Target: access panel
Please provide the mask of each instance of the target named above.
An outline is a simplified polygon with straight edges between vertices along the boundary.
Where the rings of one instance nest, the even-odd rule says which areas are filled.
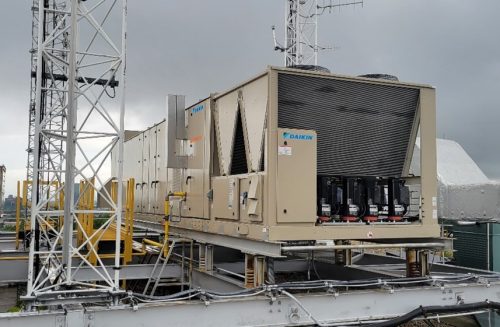
[[[215,219],[234,220],[239,220],[239,181],[238,177],[232,177],[222,176],[213,178],[212,182],[213,188],[213,195],[212,212]]]
[[[186,113],[188,123],[187,132],[187,165],[186,174],[182,183],[183,190],[187,193],[186,200],[182,208],[182,215],[185,217],[206,218],[204,211],[204,204],[207,199],[205,188],[206,161],[205,158],[206,143],[210,134],[206,129],[206,122],[208,102],[203,102],[188,109]]]
[[[141,187],[142,191],[141,204],[141,208],[140,212],[147,213],[149,208],[149,161],[150,141],[149,130],[146,130],[143,134],[143,140],[142,163],[142,182]]]
[[[167,173],[166,162],[165,149],[166,143],[165,132],[166,122],[161,122],[163,123],[158,124],[156,130],[156,165],[155,163],[156,171],[156,179],[157,181],[155,190],[156,194],[155,199],[156,197],[155,214],[164,214],[164,204],[167,191]]]
[[[141,212],[142,206],[142,189],[143,167],[143,132],[138,135],[130,141],[132,149],[132,158],[133,162],[132,167],[133,175],[132,175],[135,179],[135,183],[134,206],[136,212]]]
[[[149,178],[148,187],[149,189],[147,211],[149,213],[155,213],[156,205],[156,191],[158,180],[157,181],[156,168],[157,144],[157,128],[158,127],[154,126],[148,130],[149,134],[149,153],[148,172]]]
[[[316,219],[316,152],[317,136],[315,131],[309,130],[287,129],[278,129],[277,170],[277,222],[309,222],[314,223]]]

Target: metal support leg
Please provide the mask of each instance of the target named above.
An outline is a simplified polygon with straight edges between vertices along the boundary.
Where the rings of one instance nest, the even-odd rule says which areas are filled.
[[[255,283],[255,277],[254,275],[255,271],[255,267],[254,256],[249,254],[245,254],[245,288],[253,288]]]
[[[335,264],[340,265],[344,265],[345,262],[343,254],[343,250],[337,249],[334,250],[335,258]],[[342,243],[342,241],[340,240],[336,240],[335,243],[337,245],[341,245]]]
[[[214,249],[213,245],[209,244],[210,245],[206,245],[206,251],[205,249],[206,257],[205,255],[206,264],[205,262],[206,270],[206,271],[210,272],[213,271],[213,259]]]
[[[266,263],[266,258],[263,256],[255,256],[255,274],[254,272],[255,280],[255,287],[265,284],[265,276],[267,272]]]
[[[351,265],[352,263],[352,250],[348,249],[342,250],[343,249],[339,249],[335,250],[335,263],[338,265]],[[340,240],[336,240],[335,243],[337,245],[349,245],[351,241]]]
[[[181,291],[184,291],[185,281],[186,272],[185,267],[185,248],[186,244],[184,242],[180,244],[182,245],[181,253],[182,257],[181,262]]]
[[[206,269],[206,261],[205,257],[206,255],[205,251],[206,249],[204,244],[199,244],[198,249],[198,262],[199,266],[198,267],[200,271],[205,271]]]
[[[189,281],[189,287],[191,288],[193,286],[192,283],[193,265],[194,257],[194,241],[192,240],[190,241],[189,256],[189,269],[188,273]]]
[[[406,276],[409,277],[420,277],[421,275],[421,271],[420,266],[418,260],[418,252],[416,249],[410,248],[406,250]]]
[[[199,249],[199,270],[209,272],[213,271],[213,245],[209,244],[200,244]]]
[[[245,288],[251,288],[256,287],[265,284],[265,276],[267,272],[266,261],[266,257],[262,256],[257,256],[249,254],[245,254]]]
[[[269,284],[273,284],[277,283],[275,281],[274,262],[274,258],[268,257],[266,258],[267,264],[267,283]]]
[[[430,272],[429,262],[428,258],[429,252],[426,250],[421,250],[419,253],[419,260],[420,270],[421,276],[428,276]]]
[[[351,249],[347,249],[345,250],[344,251],[345,265],[349,266],[352,265],[352,251]]]

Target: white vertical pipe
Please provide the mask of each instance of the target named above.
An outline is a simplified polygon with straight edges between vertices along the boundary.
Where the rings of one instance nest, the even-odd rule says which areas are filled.
[[[66,158],[65,167],[65,184],[64,189],[65,193],[64,206],[63,246],[62,250],[63,264],[66,268],[66,283],[71,284],[72,278],[71,273],[72,257],[72,253],[74,198],[74,186],[75,151],[77,134],[75,135],[76,128],[77,106],[76,86],[77,52],[78,38],[77,33],[78,19],[77,14],[78,12],[79,0],[71,0],[70,17],[70,39],[68,60],[69,64],[68,71],[68,82],[67,122],[66,149],[65,154]]]
[[[117,177],[118,183],[117,201],[115,215],[116,213],[116,226],[115,249],[115,264],[114,277],[115,289],[119,289],[119,272],[121,252],[121,231],[122,217],[123,195],[123,174],[124,130],[125,100],[126,101],[125,95],[126,87],[126,52],[127,30],[127,0],[122,0],[122,33],[121,66],[121,102],[120,106],[118,150],[118,173]]]
[[[314,25],[314,49],[314,65],[317,66],[318,64],[318,1],[316,0],[314,2],[315,9],[314,12],[314,20],[315,18]]]
[[[35,124],[34,139],[33,174],[31,200],[32,205],[31,212],[30,223],[32,231],[35,231],[37,215],[38,215],[38,203],[36,195],[38,192],[38,181],[39,169],[38,165],[40,148],[40,131],[41,95],[42,72],[43,52],[43,40],[44,36],[43,29],[45,9],[44,6],[44,0],[39,0],[38,11],[37,62],[36,81]],[[28,296],[32,296],[33,286],[33,282],[37,276],[33,276],[34,270],[35,233],[33,232],[30,238],[30,246],[29,255],[27,292]],[[31,199],[25,199],[28,201]]]
[[[284,55],[284,64],[285,68],[287,66],[288,58],[288,49],[289,43],[288,34],[289,18],[289,14],[290,2],[294,0],[286,0],[285,11],[285,35],[284,50],[285,48]]]

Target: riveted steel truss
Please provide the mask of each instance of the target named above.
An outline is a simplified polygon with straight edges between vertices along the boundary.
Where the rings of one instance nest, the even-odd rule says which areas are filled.
[[[38,0],[37,5],[36,50],[32,51],[35,59],[34,98],[32,185],[30,223],[28,288],[26,299],[34,303],[39,299],[45,299],[56,293],[63,302],[65,294],[83,294],[90,292],[119,292],[119,280],[123,187],[118,187],[116,201],[105,186],[106,180],[105,168],[114,147],[118,148],[119,163],[123,160],[126,30],[126,0]],[[110,239],[110,234],[114,242],[112,265],[114,269],[110,273],[99,254],[98,245],[103,238]],[[79,206],[81,194],[88,194],[89,190],[107,204],[105,208]],[[101,218],[102,225],[88,234],[78,218],[83,214]],[[74,279],[82,267],[93,270],[99,278],[92,283]],[[84,180],[85,189],[80,192],[74,186]],[[119,164],[117,180],[122,181],[122,165]],[[74,236],[75,232],[81,236],[78,242]],[[46,17],[53,17],[49,25]]]

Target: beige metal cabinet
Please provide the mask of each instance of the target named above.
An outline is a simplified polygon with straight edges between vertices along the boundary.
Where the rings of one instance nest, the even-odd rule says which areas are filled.
[[[148,184],[148,197],[146,213],[155,213],[156,203],[156,186],[157,182],[156,169],[157,143],[157,135],[156,126],[153,126],[148,130],[149,144],[148,174],[149,179]]]
[[[277,220],[279,223],[286,222],[315,222],[316,212],[316,147],[317,137],[315,131],[290,129],[278,129],[277,170],[278,175],[276,192],[277,200]]]
[[[180,150],[173,151],[183,158],[163,176],[162,155],[164,137],[160,137],[161,124],[157,126],[155,143],[151,143],[149,138],[144,138],[141,156],[142,166],[136,168],[143,174],[136,180],[142,185],[158,179],[157,189],[144,188],[137,198],[151,198],[152,213],[162,214],[161,205],[166,187],[171,191],[186,191],[188,196],[181,206],[181,219],[172,222],[172,227],[264,241],[288,241],[330,239],[377,239],[426,238],[439,236],[439,226],[432,216],[436,194],[435,139],[435,90],[430,86],[281,68],[271,67],[263,73],[235,87],[204,100],[185,110],[185,122],[187,135],[175,136]],[[350,148],[344,142],[352,142],[352,149],[358,149],[358,145],[373,141],[362,135],[364,139],[331,141],[341,137],[337,130],[327,128],[338,119],[355,122],[356,115],[383,114],[393,119],[402,117],[401,112],[413,112],[415,116],[405,127],[409,133],[407,146],[400,142],[397,149],[399,164],[390,167],[390,176],[403,163],[402,172],[395,175],[405,178],[417,131],[420,128],[422,146],[421,150],[422,176],[416,183],[421,185],[421,207],[419,220],[398,224],[387,223],[373,224],[316,224],[316,188],[317,174],[350,176],[352,167],[358,164],[355,176],[370,175],[372,166],[356,161],[359,156],[343,150]],[[242,160],[237,161],[240,169],[231,171],[233,158],[241,159],[246,156],[247,171],[241,167]],[[378,98],[377,110],[370,109],[372,96]],[[148,155],[151,146],[156,148],[156,157]],[[390,142],[381,149],[394,148]],[[391,103],[395,96],[403,102]],[[234,147],[236,134],[239,147]],[[175,121],[183,131],[182,122]],[[172,211],[178,216],[178,207]],[[377,172],[376,176],[388,176]],[[334,148],[340,143],[341,149]]]
[[[143,134],[142,162],[142,182],[141,187],[142,191],[141,202],[141,208],[140,212],[147,213],[149,208],[149,159],[150,143],[150,139],[149,130],[146,130]]]
[[[209,102],[205,101],[190,108],[186,111],[188,130],[186,155],[187,153],[187,165],[186,174],[182,183],[183,189],[187,194],[186,200],[182,208],[182,215],[185,217],[198,217],[205,218],[204,207],[204,201],[206,200],[205,185],[206,167],[205,163],[206,153],[206,142],[209,142],[209,134],[206,130],[206,119]]]
[[[143,134],[145,133],[140,133],[137,137],[133,138],[130,142],[132,143],[131,155],[133,159],[133,176],[135,179],[135,189],[134,204],[136,212],[142,212],[142,194],[143,172]]]
[[[165,135],[166,123],[162,122],[156,126],[156,162],[155,166],[157,183],[155,185],[155,204],[156,202],[154,213],[159,214],[164,214],[164,203],[167,191],[167,171],[165,157]]]

